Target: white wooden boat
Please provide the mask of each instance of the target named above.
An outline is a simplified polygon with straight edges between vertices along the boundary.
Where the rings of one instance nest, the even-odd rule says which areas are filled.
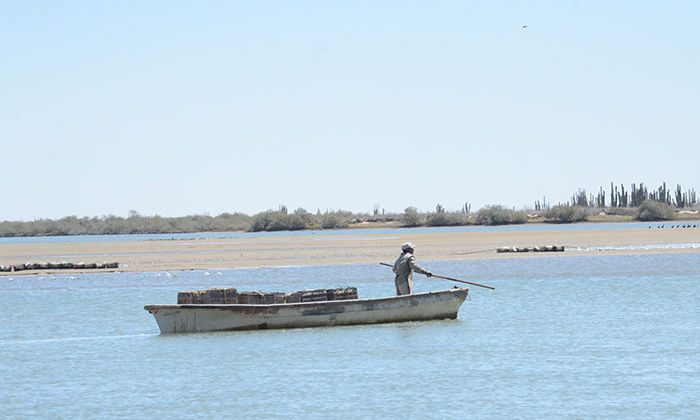
[[[143,308],[153,314],[162,333],[173,333],[292,328],[399,322],[457,318],[459,308],[468,295],[468,288],[455,288],[448,290],[383,298],[260,305],[236,304],[191,304],[169,305],[148,305]]]

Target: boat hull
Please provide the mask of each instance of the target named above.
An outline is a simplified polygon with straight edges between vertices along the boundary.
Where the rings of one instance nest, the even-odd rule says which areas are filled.
[[[468,288],[455,288],[450,290],[384,298],[266,305],[214,304],[150,305],[143,308],[153,314],[162,333],[174,333],[293,328],[417,321],[440,319],[455,319],[461,306],[468,294]]]

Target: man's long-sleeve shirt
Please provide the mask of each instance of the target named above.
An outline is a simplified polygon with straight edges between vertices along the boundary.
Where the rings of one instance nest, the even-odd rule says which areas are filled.
[[[411,294],[413,289],[412,276],[414,271],[420,274],[428,274],[429,272],[417,264],[415,257],[410,252],[405,252],[399,256],[393,267],[393,271],[396,275],[395,282],[398,290],[399,286],[404,283],[408,283],[408,289]]]

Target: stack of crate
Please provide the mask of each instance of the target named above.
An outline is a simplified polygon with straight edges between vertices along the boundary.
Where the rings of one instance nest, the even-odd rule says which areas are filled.
[[[267,305],[288,303],[317,302],[358,299],[357,287],[345,287],[347,288],[327,289],[316,289],[297,291],[290,293],[277,292],[265,293],[258,291],[250,291],[240,292],[235,288],[212,288],[204,290],[190,291],[182,291],[178,292],[177,304],[230,304]]]
[[[238,296],[239,294],[236,288],[227,288],[225,289],[224,290],[224,299],[225,299],[224,303],[227,304],[237,304],[238,302]]]
[[[195,294],[197,294],[197,291],[182,291],[178,292],[177,304],[181,305],[182,304],[194,304],[195,302]]]
[[[265,303],[268,304],[278,304],[285,303],[286,299],[286,294],[282,292],[273,292],[271,293],[265,293]]]
[[[236,288],[213,288],[209,289],[196,291],[184,291],[178,292],[178,304],[238,304],[238,292]]]
[[[300,303],[302,300],[302,296],[301,292],[298,291],[287,294],[285,297],[285,303]]]
[[[336,300],[347,300],[358,299],[358,293],[356,287],[346,287],[348,288],[330,289],[327,290],[327,300],[331,301]]]
[[[238,304],[264,304],[264,293],[256,291],[247,291],[245,292],[240,292],[238,295]]]
[[[238,292],[236,288],[211,288],[203,291],[202,303],[209,304],[238,304]]]
[[[313,302],[328,301],[326,289],[315,289],[313,290],[306,290],[300,291],[301,295],[301,302]]]

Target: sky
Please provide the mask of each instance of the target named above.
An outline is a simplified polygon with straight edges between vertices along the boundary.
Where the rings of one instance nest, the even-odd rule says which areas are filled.
[[[450,211],[496,204],[519,209],[534,208],[535,201],[566,202],[581,187],[591,194],[614,185],[681,186],[684,190],[700,187],[700,2],[694,1],[301,1],[0,1],[0,220],[128,215],[130,211],[168,217],[242,212],[251,215],[270,209],[342,210],[371,213],[376,206],[385,213],[401,213],[410,205],[425,213],[439,205]]]

